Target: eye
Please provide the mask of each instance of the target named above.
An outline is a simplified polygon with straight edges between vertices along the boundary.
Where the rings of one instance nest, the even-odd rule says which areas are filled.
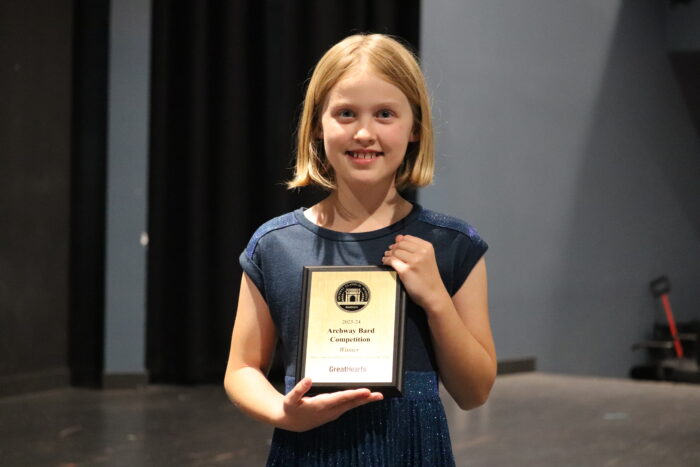
[[[341,118],[345,119],[352,118],[354,117],[354,113],[352,110],[348,109],[342,109],[337,112],[338,117]]]
[[[381,119],[388,119],[394,116],[394,114],[391,110],[385,109],[381,109],[377,114],[377,116]]]

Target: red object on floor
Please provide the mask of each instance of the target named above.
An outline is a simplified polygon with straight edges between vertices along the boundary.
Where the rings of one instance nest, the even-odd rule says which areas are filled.
[[[669,298],[667,292],[660,295],[662,302],[663,306],[669,326],[670,332],[672,337],[676,355],[679,359],[683,357],[683,350],[679,339],[674,317],[672,311]]]

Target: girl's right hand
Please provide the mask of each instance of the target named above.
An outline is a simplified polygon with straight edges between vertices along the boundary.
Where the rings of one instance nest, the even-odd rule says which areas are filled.
[[[312,386],[311,378],[304,378],[283,398],[283,412],[278,426],[289,431],[306,431],[337,419],[344,413],[353,408],[372,402],[382,400],[383,394],[376,392],[370,392],[367,388],[347,390],[310,396],[304,396]]]

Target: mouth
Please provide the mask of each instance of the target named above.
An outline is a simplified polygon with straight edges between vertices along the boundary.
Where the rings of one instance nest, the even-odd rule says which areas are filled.
[[[355,152],[350,151],[346,151],[345,154],[355,160],[360,161],[367,161],[372,160],[384,155],[384,152],[367,151]]]

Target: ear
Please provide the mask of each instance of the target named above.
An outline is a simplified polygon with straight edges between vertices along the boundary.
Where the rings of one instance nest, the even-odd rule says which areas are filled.
[[[412,131],[409,137],[409,142],[418,142],[420,139],[420,134],[419,130],[416,130]]]

